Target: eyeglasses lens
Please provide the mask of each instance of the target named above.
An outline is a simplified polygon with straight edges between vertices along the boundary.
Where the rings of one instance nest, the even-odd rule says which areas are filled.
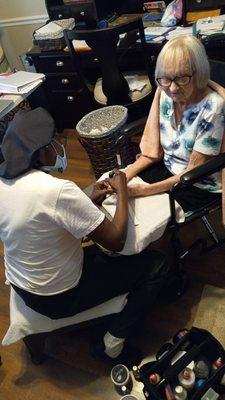
[[[175,84],[179,86],[184,86],[186,85],[190,82],[191,76],[184,76],[182,77],[175,77],[174,79],[162,78],[158,78],[157,81],[158,82],[160,86],[167,87],[168,87],[173,83],[171,82],[175,82]]]

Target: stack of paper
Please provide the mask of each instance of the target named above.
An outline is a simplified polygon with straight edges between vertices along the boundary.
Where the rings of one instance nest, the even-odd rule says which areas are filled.
[[[216,33],[223,31],[225,23],[225,21],[219,21],[215,22],[211,20],[203,20],[202,22],[198,21],[196,27],[196,29],[198,33],[206,35]]]
[[[147,42],[161,42],[165,40],[165,34],[174,29],[174,27],[166,27],[156,26],[153,26],[145,28],[145,38]],[[137,42],[140,42],[140,39],[138,39]]]
[[[177,28],[171,31],[166,35],[166,39],[169,40],[182,35],[191,35],[193,34],[192,27],[182,27],[178,26]]]
[[[41,73],[35,73],[23,71],[19,71],[15,73],[7,76],[0,76],[0,93],[4,93],[23,94],[27,93],[34,88],[45,79],[45,75]]]

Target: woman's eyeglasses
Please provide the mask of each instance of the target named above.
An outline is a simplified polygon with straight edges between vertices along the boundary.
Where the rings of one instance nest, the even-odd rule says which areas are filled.
[[[185,76],[178,76],[173,79],[163,78],[157,78],[156,80],[159,85],[163,87],[170,87],[170,86],[174,81],[177,86],[184,86],[189,84],[191,79],[193,75],[187,75]]]

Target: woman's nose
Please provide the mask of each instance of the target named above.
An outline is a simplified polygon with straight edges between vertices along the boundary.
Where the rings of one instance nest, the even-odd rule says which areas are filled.
[[[179,87],[173,80],[170,86],[170,91],[175,92],[179,89]]]

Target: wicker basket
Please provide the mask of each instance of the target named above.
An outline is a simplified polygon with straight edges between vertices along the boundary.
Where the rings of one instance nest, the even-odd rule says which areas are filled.
[[[48,39],[38,40],[34,39],[33,42],[34,44],[39,46],[42,51],[46,51],[61,50],[66,46],[66,44],[64,36],[58,39]]]
[[[73,29],[75,24],[73,17],[68,19],[54,21],[50,21],[45,25],[37,30],[33,32],[33,42],[34,44],[39,46],[42,51],[46,51],[61,50],[66,46],[66,43],[63,32],[64,29]],[[57,32],[41,33],[41,29],[45,27],[51,23],[52,23],[58,26],[59,27],[59,31]]]
[[[93,170],[97,179],[105,172],[109,171],[118,166],[118,160],[116,154],[120,155],[123,167],[133,162],[135,157],[134,156],[133,147],[129,138],[124,135],[121,135],[121,130],[127,119],[127,109],[122,106],[108,106],[92,112],[83,117],[81,121],[78,122],[76,129],[79,135],[79,140],[87,152],[93,168]]]

